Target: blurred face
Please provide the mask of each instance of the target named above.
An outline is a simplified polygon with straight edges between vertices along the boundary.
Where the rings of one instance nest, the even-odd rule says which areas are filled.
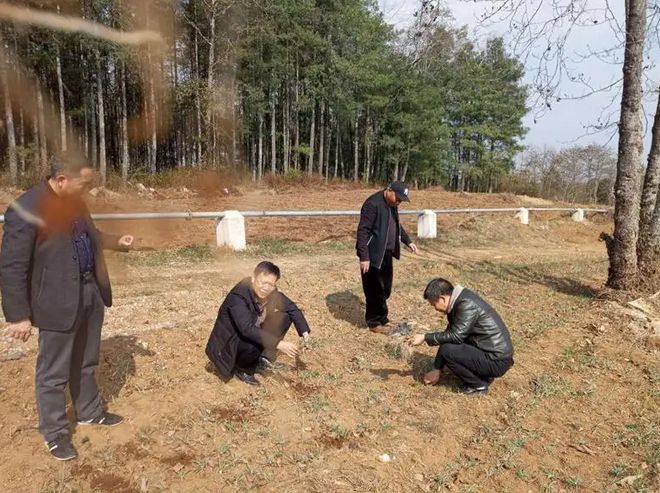
[[[450,295],[441,295],[436,302],[430,301],[429,302],[434,309],[439,312],[446,314],[448,310],[449,304],[451,297]]]
[[[259,299],[265,299],[276,289],[277,277],[273,274],[264,273],[260,273],[256,276],[252,275],[252,286],[254,291]]]
[[[92,188],[94,181],[94,171],[90,168],[82,168],[78,176],[69,176],[65,174],[60,174],[51,179],[55,191],[59,196],[75,197],[79,197],[83,195]]]
[[[387,189],[386,191],[385,189],[385,199],[387,203],[391,206],[398,206],[400,205],[402,201],[397,198],[395,192],[391,190]]]

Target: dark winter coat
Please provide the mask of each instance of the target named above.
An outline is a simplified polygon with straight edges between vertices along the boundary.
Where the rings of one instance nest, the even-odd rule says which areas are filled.
[[[258,319],[263,311],[252,288],[250,278],[246,278],[237,284],[227,295],[219,310],[217,318],[206,347],[206,354],[224,378],[230,378],[235,368],[238,344],[240,339],[246,339],[265,348],[275,348],[279,342],[278,338],[262,330],[258,324]],[[265,304],[268,310],[275,306],[280,310],[287,313],[300,336],[311,331],[303,314],[294,302],[281,292],[277,291],[270,295]]]
[[[50,187],[48,183],[44,181],[23,194],[6,210],[2,246],[0,253],[0,286],[4,316],[7,322],[13,323],[29,319],[38,329],[64,332],[72,329],[78,312],[81,279],[80,270],[73,239],[73,220],[84,219],[94,253],[96,282],[105,306],[112,306],[111,287],[102,248],[125,249],[118,246],[119,237],[102,233],[95,228],[86,205],[79,199],[58,197]]]
[[[389,218],[392,213],[397,228],[395,249],[392,254],[395,259],[400,259],[400,242],[408,245],[412,242],[399,220],[398,208],[387,203],[384,196],[384,191],[382,190],[368,197],[361,209],[357,232],[356,251],[360,261],[370,261],[372,267],[380,269],[385,255],[389,224]]]

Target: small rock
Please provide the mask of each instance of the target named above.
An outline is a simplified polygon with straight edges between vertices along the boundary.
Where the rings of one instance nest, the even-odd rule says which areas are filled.
[[[383,454],[379,456],[378,455],[378,460],[383,463],[388,463],[392,461],[394,457],[393,457],[388,454]]]
[[[648,320],[648,317],[642,312],[641,311],[628,308],[625,308],[621,311],[633,319],[636,320],[640,321],[644,321]]]
[[[26,352],[20,349],[11,349],[1,354],[0,355],[0,361],[11,361],[18,360],[26,356]]]
[[[424,481],[424,477],[423,474],[415,474],[414,479],[415,477],[415,480],[420,482]]]
[[[143,184],[139,183],[136,186],[137,190],[141,192],[147,192],[147,189]]]
[[[660,320],[654,320],[652,321],[651,322],[651,326],[653,330],[655,336],[660,336]]]
[[[142,478],[140,482],[140,492],[143,493],[148,493],[149,490],[148,485],[148,479],[146,478]]]
[[[177,325],[173,322],[170,321],[157,324],[153,326],[153,329],[157,330],[161,329],[168,330],[174,329]]]
[[[651,348],[660,348],[660,336],[656,335],[652,335],[647,338],[646,345]]]
[[[632,486],[635,482],[636,481],[642,477],[642,475],[632,475],[624,478],[616,482],[615,484],[622,485],[628,485]]]

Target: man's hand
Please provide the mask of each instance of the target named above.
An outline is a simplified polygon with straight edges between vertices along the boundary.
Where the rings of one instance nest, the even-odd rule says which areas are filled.
[[[121,247],[125,247],[129,248],[133,245],[134,241],[134,237],[131,235],[123,235],[118,241],[118,245]]]
[[[438,368],[428,372],[424,375],[423,380],[424,384],[429,385],[433,385],[437,384],[440,378],[441,372]]]
[[[411,336],[409,339],[409,344],[413,346],[417,346],[422,344],[425,340],[425,336],[422,334],[418,334]]]
[[[418,248],[415,243],[410,243],[408,246],[411,252],[417,254],[418,252]]]
[[[9,336],[22,341],[27,342],[32,332],[32,326],[30,320],[25,320],[13,324],[9,324],[6,330]]]
[[[288,356],[292,358],[296,358],[299,354],[299,350],[296,344],[290,342],[284,341],[280,341],[277,346],[277,349],[282,352]]]
[[[370,263],[370,261],[368,260],[366,261],[360,261],[360,268],[362,273],[365,274],[369,271]]]

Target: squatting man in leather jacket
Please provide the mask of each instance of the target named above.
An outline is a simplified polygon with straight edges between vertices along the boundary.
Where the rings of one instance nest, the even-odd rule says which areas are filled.
[[[502,377],[513,364],[513,348],[509,332],[505,324],[495,309],[473,291],[451,283],[443,278],[436,278],[429,282],[424,292],[424,298],[438,311],[447,315],[448,327],[444,332],[421,334],[412,336],[409,341],[414,347],[424,342],[432,346],[440,345],[432,370],[424,375],[424,383],[429,385],[436,384],[439,380],[442,369],[446,366],[464,383],[463,393],[471,395],[487,394],[490,385],[496,377]]]

